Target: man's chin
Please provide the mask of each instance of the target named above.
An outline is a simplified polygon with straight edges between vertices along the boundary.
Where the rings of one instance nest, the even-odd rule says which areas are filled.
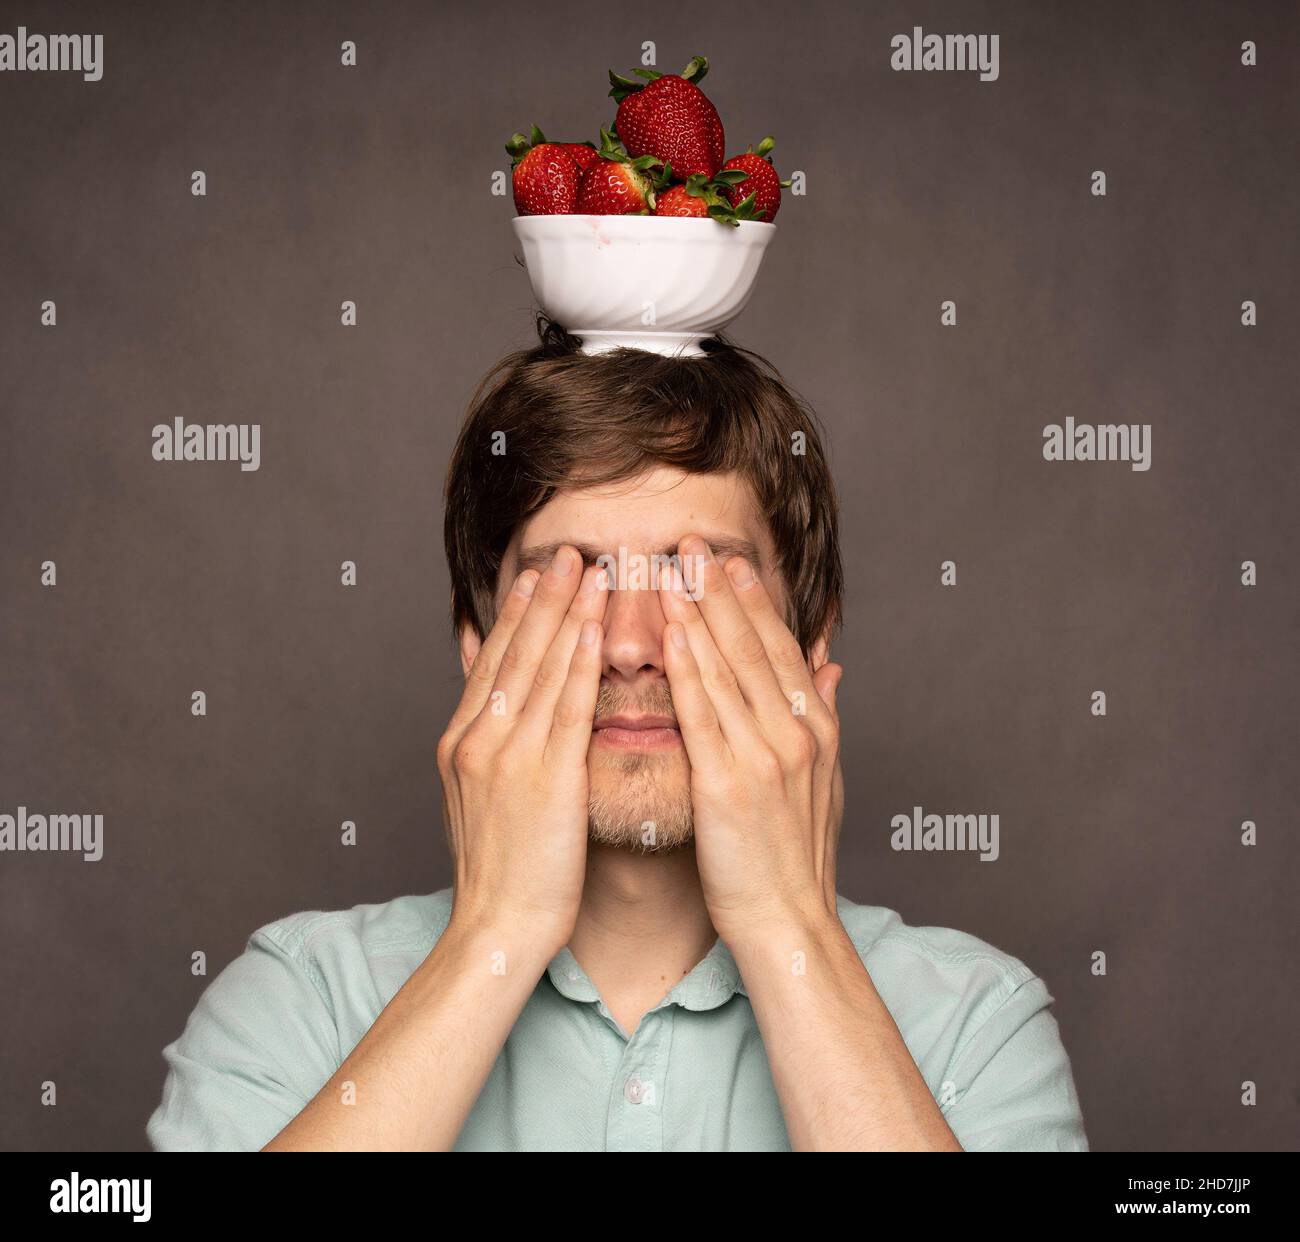
[[[589,841],[638,853],[664,853],[684,847],[693,841],[693,819],[690,796],[689,769],[681,754],[657,754],[652,752],[594,756],[589,760]]]

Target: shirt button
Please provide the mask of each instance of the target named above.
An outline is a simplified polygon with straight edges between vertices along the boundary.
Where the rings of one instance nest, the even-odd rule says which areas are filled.
[[[641,1103],[645,1094],[645,1086],[638,1077],[632,1076],[625,1083],[624,1092],[626,1100],[630,1103],[635,1104]]]

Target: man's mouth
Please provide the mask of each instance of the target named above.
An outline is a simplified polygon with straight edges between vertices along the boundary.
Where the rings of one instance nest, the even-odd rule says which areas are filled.
[[[593,728],[593,739],[603,745],[621,749],[649,750],[670,748],[681,745],[680,734],[672,717],[648,714],[638,716],[621,714],[604,717],[595,722]]]

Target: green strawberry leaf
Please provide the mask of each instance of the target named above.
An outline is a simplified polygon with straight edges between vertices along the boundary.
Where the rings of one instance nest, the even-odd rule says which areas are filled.
[[[601,144],[598,150],[602,158],[623,162],[628,162],[628,154],[612,130],[600,129]]]
[[[609,73],[611,88],[608,93],[616,102],[620,103],[628,96],[642,89],[644,84],[617,74],[611,69]]]
[[[512,158],[512,164],[519,164],[532,148],[545,142],[545,137],[537,126],[533,125],[529,136],[516,132],[504,146]]]
[[[690,60],[679,76],[697,85],[707,75],[709,64],[707,58],[701,55],[697,55]]]
[[[663,162],[660,171],[650,179],[655,190],[662,190],[669,186],[671,182],[671,166],[668,162]]]

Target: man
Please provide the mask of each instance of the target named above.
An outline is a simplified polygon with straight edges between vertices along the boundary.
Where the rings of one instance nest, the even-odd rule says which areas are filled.
[[[301,914],[264,926],[205,992],[181,1037],[164,1051],[171,1071],[148,1133],[155,1148],[515,1150],[1087,1150],[1078,1101],[1045,986],[1026,966],[962,932],[906,926],[895,913],[838,896],[834,861],[843,803],[836,698],[843,669],[828,659],[842,594],[834,489],[809,412],[760,358],[719,341],[692,360],[627,350],[589,357],[552,327],[539,348],[505,359],[476,395],[449,469],[445,534],[466,690],[437,750],[455,877],[453,890],[337,912]]]

